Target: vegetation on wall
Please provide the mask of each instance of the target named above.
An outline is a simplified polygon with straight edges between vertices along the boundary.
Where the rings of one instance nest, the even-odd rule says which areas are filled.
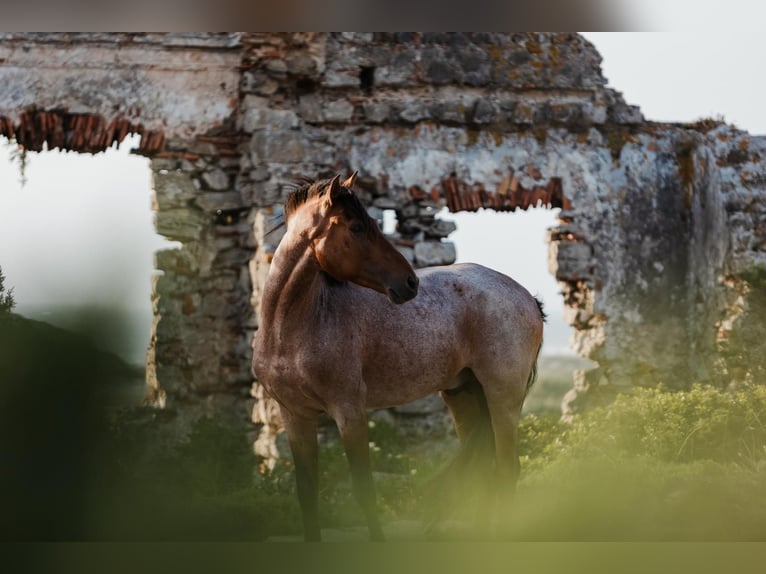
[[[19,173],[19,182],[23,188],[27,181],[26,172],[28,161],[28,154],[27,150],[13,139],[11,139],[7,144],[10,151],[9,156],[10,162],[18,165]]]
[[[722,354],[727,372],[745,380],[758,381],[766,381],[766,337],[764,337],[764,326],[766,322],[766,266],[756,266],[741,274],[739,278],[744,285],[746,307],[742,316],[737,319],[727,339],[723,344]]]

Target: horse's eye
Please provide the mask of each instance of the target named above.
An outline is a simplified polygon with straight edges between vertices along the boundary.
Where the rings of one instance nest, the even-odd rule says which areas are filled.
[[[363,232],[364,230],[364,226],[359,222],[355,222],[350,225],[349,229],[350,229],[351,233],[355,234],[359,234]]]

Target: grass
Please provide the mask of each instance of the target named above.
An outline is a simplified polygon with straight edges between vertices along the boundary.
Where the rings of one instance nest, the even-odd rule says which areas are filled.
[[[44,324],[15,319],[0,323],[0,449],[2,453],[0,535],[4,540],[263,540],[271,536],[300,533],[301,527],[290,462],[284,460],[270,475],[261,475],[246,434],[247,424],[202,418],[182,441],[173,432],[174,414],[139,408],[105,415],[103,397],[133,374],[109,356]],[[545,407],[523,417],[521,424],[522,475],[506,537],[515,540],[761,540],[766,536],[766,387],[744,383],[734,390],[695,386],[685,393],[645,387],[618,397],[613,404],[583,413],[571,424],[564,424]],[[454,451],[456,441],[423,443],[404,435],[383,417],[369,425],[372,458],[383,523],[421,519],[432,479]],[[330,441],[320,454],[321,518],[324,527],[346,527],[364,524],[361,513],[352,497],[345,458],[337,442]],[[482,495],[477,481],[464,484],[466,499]]]

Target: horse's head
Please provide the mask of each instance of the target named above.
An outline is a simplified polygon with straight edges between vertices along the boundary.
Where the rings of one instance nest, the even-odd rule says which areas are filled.
[[[378,226],[351,190],[356,178],[356,172],[343,182],[339,183],[339,175],[332,179],[318,195],[318,204],[315,212],[312,245],[317,260],[323,271],[338,281],[349,281],[385,294],[394,303],[401,304],[416,296],[419,281],[412,267],[402,254],[385,238]]]

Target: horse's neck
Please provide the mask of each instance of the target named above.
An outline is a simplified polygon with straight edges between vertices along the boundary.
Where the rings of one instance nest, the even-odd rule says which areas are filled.
[[[259,328],[279,337],[283,335],[285,329],[290,329],[293,324],[305,324],[316,311],[319,292],[322,288],[323,280],[320,274],[320,268],[310,248],[310,242],[308,238],[296,234],[285,236],[274,256],[265,286],[261,307],[261,321]]]

